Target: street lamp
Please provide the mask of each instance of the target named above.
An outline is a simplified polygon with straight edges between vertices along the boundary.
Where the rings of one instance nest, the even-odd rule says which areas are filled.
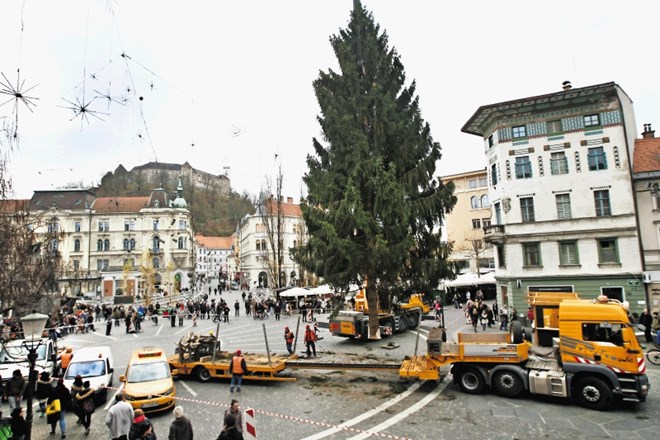
[[[37,356],[37,350],[42,343],[42,335],[47,321],[49,317],[35,312],[23,317],[21,321],[25,338],[22,345],[29,351],[27,357],[29,364],[29,372],[27,396],[26,422],[27,428],[26,440],[31,440],[31,433],[33,417],[32,405],[33,396],[35,385],[35,380],[34,373]]]

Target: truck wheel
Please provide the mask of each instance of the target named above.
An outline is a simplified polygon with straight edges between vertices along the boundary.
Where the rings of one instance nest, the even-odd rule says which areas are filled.
[[[418,318],[418,314],[416,313],[411,313],[406,316],[406,318],[408,322],[408,329],[413,330],[417,328],[419,323]]]
[[[530,327],[524,327],[523,330],[523,339],[531,343],[533,342],[533,329]]]
[[[492,384],[499,394],[505,397],[516,397],[522,392],[524,387],[521,378],[514,371],[508,370],[497,371],[493,377]]]
[[[605,410],[613,403],[613,394],[609,386],[601,379],[593,377],[586,377],[578,381],[576,388],[575,397],[580,405],[590,409],[599,410]]]
[[[519,320],[515,320],[511,322],[510,329],[510,335],[511,343],[515,344],[519,344],[523,342],[523,332],[522,325]]]
[[[196,375],[197,379],[201,382],[207,382],[211,379],[211,375],[208,369],[202,366],[198,367],[196,371]]]
[[[408,324],[407,317],[403,315],[399,317],[398,324],[398,328],[397,333],[401,333],[405,332],[408,328]]]
[[[477,369],[468,367],[460,370],[458,381],[459,386],[463,392],[470,394],[481,394],[486,386],[485,381],[483,377]]]

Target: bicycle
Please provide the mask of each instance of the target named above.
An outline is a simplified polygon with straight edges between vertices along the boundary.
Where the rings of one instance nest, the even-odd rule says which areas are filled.
[[[660,350],[656,344],[656,348],[651,349],[647,352],[646,356],[649,362],[655,365],[660,365]]]

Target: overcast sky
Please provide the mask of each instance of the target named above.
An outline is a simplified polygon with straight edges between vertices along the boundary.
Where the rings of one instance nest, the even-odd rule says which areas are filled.
[[[31,111],[22,102],[18,102],[18,142],[9,156],[16,197],[29,198],[33,190],[55,188],[71,183],[93,184],[122,163],[127,169],[151,161],[183,163],[214,174],[228,173],[234,190],[256,195],[268,177],[273,180],[281,163],[284,178],[283,195],[298,198],[304,190],[301,176],[306,172],[306,156],[312,153],[312,137],[319,137],[318,108],[312,85],[320,70],[338,69],[328,39],[348,24],[353,0],[262,0],[242,1],[70,0],[64,1],[4,0],[0,14],[0,70],[16,88],[19,67],[23,93],[35,98]],[[482,140],[459,131],[480,105],[559,91],[565,79],[577,87],[613,81],[619,84],[634,102],[639,134],[645,122],[660,127],[660,83],[656,66],[660,1],[565,1],[542,2],[502,1],[362,0],[400,55],[409,81],[416,80],[422,114],[443,151],[437,174],[444,175],[484,168]],[[15,120],[13,100],[0,107],[0,114],[10,126]],[[87,120],[74,113],[77,101],[86,106]],[[0,103],[13,97],[1,93]],[[9,146],[3,139],[2,152]]]

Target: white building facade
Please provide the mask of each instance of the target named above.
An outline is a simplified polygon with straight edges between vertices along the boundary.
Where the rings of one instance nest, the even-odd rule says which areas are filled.
[[[496,277],[499,301],[521,310],[527,307],[526,293],[530,291],[575,291],[587,298],[602,294],[630,303],[632,311],[640,312],[646,301],[644,289],[639,282],[642,276],[642,259],[632,181],[632,162],[635,140],[635,123],[632,101],[615,82],[576,89],[566,86],[562,92],[481,106],[464,126],[462,131],[480,136],[484,139],[492,214],[490,226],[486,228],[485,240],[495,245]]]

